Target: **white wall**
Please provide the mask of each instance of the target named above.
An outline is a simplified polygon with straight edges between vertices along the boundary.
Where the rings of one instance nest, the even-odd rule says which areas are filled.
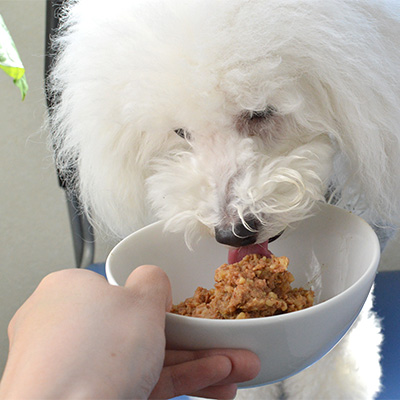
[[[0,372],[4,364],[8,348],[7,331],[8,321],[19,306],[29,295],[42,278],[49,272],[74,266],[72,245],[63,191],[58,186],[51,155],[46,146],[46,132],[41,132],[45,110],[43,90],[45,11],[45,0],[0,0],[0,10],[13,36],[27,70],[27,76],[30,89],[25,101],[21,102],[18,89],[14,87],[10,78],[0,70],[0,229]],[[400,269],[400,252],[399,239],[390,244],[382,259],[381,269]],[[98,249],[97,260],[104,260],[111,246],[101,240]]]

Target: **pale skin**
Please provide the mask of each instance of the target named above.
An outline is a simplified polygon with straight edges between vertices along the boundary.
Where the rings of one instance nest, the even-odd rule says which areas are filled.
[[[164,328],[166,311],[171,307],[171,290],[168,278],[160,268],[153,266],[143,266],[136,269],[129,277],[124,287],[110,286],[103,277],[90,271],[73,269],[56,272],[45,277],[35,291],[16,313],[9,324],[10,349],[6,367],[0,385],[0,399],[165,399],[184,394],[221,399],[235,397],[237,383],[254,378],[259,372],[260,364],[256,354],[243,350],[215,350],[191,351],[165,350]]]

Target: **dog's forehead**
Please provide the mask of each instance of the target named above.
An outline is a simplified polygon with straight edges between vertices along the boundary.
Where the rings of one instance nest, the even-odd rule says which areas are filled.
[[[156,93],[160,101],[174,99],[177,103],[183,98],[185,103],[192,102],[211,112],[214,104],[207,105],[211,92],[214,103],[220,101],[229,112],[228,102],[231,106],[240,102],[242,108],[247,106],[246,92],[250,92],[252,106],[254,102],[254,92],[266,90],[258,84],[280,63],[280,56],[272,53],[269,49],[273,42],[273,35],[264,24],[268,17],[268,9],[258,1],[251,2],[235,1],[214,1],[180,1],[152,2],[140,5],[140,1],[136,6],[132,5],[132,25],[126,34],[132,45],[132,51],[135,56],[130,59],[129,77],[138,92],[142,87],[144,92]],[[148,12],[151,3],[158,4],[159,8],[155,15]],[[237,85],[241,86],[240,98],[233,96]],[[162,22],[157,16],[162,17]]]
[[[124,24],[124,46],[118,46],[121,32],[104,22],[104,36],[110,43],[110,50],[103,62],[112,77],[112,89],[121,88],[120,105],[117,101],[110,108],[122,109],[127,121],[134,119],[139,130],[161,124],[160,130],[193,127],[202,131],[212,124],[216,130],[233,124],[243,110],[260,110],[271,105],[282,114],[291,112],[303,101],[319,103],[313,108],[308,106],[308,110],[319,110],[322,103],[316,96],[302,96],[309,88],[300,82],[301,77],[313,67],[312,51],[319,51],[319,35],[307,35],[310,24],[306,25],[310,3],[304,10],[292,5],[286,5],[284,14],[277,3],[265,5],[265,1],[213,0],[169,1],[140,0],[122,3],[129,24]],[[92,80],[105,82],[103,69],[93,69]],[[315,80],[331,72],[329,63],[324,61]],[[307,46],[308,59],[297,55],[304,50],[302,46]],[[115,67],[110,60],[123,60],[122,66]],[[318,53],[314,60],[323,60]],[[98,43],[98,38],[92,38],[94,43]],[[122,72],[116,76],[115,70]]]

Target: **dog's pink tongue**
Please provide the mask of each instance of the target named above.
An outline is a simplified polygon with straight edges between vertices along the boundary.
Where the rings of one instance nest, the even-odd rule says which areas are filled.
[[[268,249],[268,239],[265,243],[255,244],[243,247],[237,248],[230,248],[228,255],[228,263],[231,264],[241,261],[246,255],[253,254],[259,254],[267,257],[271,257],[272,253]]]

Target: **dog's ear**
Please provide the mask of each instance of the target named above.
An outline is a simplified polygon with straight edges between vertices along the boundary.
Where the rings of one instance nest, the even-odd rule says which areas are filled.
[[[335,128],[331,133],[339,150],[335,163],[334,185],[342,205],[350,209],[358,210],[369,222],[379,224],[392,224],[400,220],[400,99],[399,84],[393,85],[390,76],[393,78],[395,74],[394,68],[396,64],[386,65],[387,71],[369,68],[370,75],[362,77],[359,75],[349,76],[347,82],[340,88],[331,89],[329,95]]]
[[[70,189],[79,195],[84,209],[94,223],[109,232],[122,237],[152,221],[154,217],[147,201],[145,180],[151,173],[152,160],[181,140],[171,129],[170,121],[160,120],[157,116],[158,111],[154,106],[151,96],[145,97],[144,93],[148,93],[147,85],[156,85],[147,70],[141,70],[139,57],[130,46],[130,37],[135,34],[127,30],[137,26],[125,18],[124,7],[130,7],[131,2],[123,2],[117,6],[106,3],[94,8],[91,2],[67,0],[65,13],[59,34],[54,41],[54,47],[57,54],[48,83],[48,92],[56,101],[49,118],[50,144],[55,150],[57,167],[66,180]],[[139,42],[146,48],[142,53],[146,54],[151,36]],[[138,93],[137,85],[143,91]]]
[[[117,92],[110,84],[103,84],[99,77],[95,77],[89,82],[79,76],[79,72],[71,76],[61,69],[76,70],[72,60],[66,59],[70,52],[66,52],[59,60],[53,71],[52,90],[58,92],[59,100],[50,114],[49,122],[51,146],[55,149],[57,169],[64,178],[69,189],[79,196],[84,212],[89,216],[93,224],[110,234],[122,237],[155,220],[147,200],[145,180],[152,174],[152,161],[177,143],[184,142],[172,130],[157,123],[151,124],[154,115],[150,113],[150,123],[142,123],[133,106],[125,103],[130,97],[122,91]]]
[[[65,0],[66,8],[62,12],[62,25],[58,34],[54,39],[54,47],[57,54],[48,83],[49,95],[58,99],[50,115],[51,145],[56,151],[57,168],[65,177],[71,189],[78,193],[86,213],[97,223],[121,238],[155,219],[147,198],[145,181],[152,173],[152,161],[171,149],[186,144],[172,129],[177,128],[168,118],[175,110],[175,105],[169,89],[164,87],[167,81],[173,88],[177,83],[162,76],[165,68],[157,54],[164,51],[159,42],[164,43],[163,36],[154,33],[152,29],[161,26],[174,30],[173,24],[165,24],[163,13],[150,1],[118,1],[118,6],[109,2],[103,2],[95,7],[91,1]],[[164,109],[160,109],[160,99],[164,95]],[[159,9],[165,4],[160,1]],[[142,21],[147,19],[148,26]]]
[[[63,119],[64,126],[62,131],[58,125],[57,133],[53,140],[57,152],[56,160],[58,169],[64,176],[70,191],[75,192],[80,198],[83,210],[90,218],[92,223],[109,233],[122,237],[152,221],[152,216],[146,202],[145,178],[150,174],[150,166],[152,157],[157,153],[157,146],[152,137],[146,137],[142,132],[119,126],[110,121],[100,117],[92,119],[88,117],[76,119],[67,106],[60,102],[57,113],[57,117],[67,113],[67,117]]]
[[[400,35],[399,5],[390,6],[371,2],[346,4],[346,13],[341,9],[338,13],[333,9],[334,3],[324,2],[319,11],[327,12],[331,19],[322,20],[318,36],[314,34],[319,28],[317,20],[301,29],[305,38],[302,49],[297,48],[293,56],[296,61],[300,51],[308,56],[303,65],[305,73],[298,79],[303,92],[302,96],[308,104],[298,113],[300,119],[307,111],[313,115],[307,120],[315,124],[316,130],[325,130],[329,134],[338,150],[335,162],[334,186],[342,204],[353,210],[365,210],[364,215],[369,222],[382,223],[392,223],[399,220],[400,210],[400,84],[399,76],[400,64],[400,47],[397,42]],[[308,30],[307,26],[312,26],[313,31]]]

